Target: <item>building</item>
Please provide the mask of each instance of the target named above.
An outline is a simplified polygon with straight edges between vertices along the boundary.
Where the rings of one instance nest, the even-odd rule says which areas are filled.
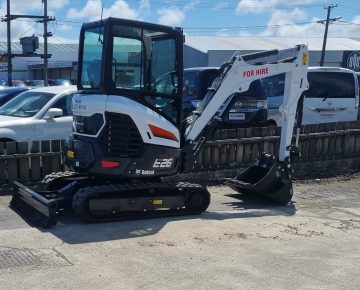
[[[226,36],[185,36],[184,59],[184,68],[199,66],[219,66],[230,58],[235,51],[239,50],[243,53],[251,53],[257,51],[288,48],[300,43],[308,44],[309,50],[309,66],[318,66],[320,62],[323,39],[322,37],[273,37],[251,36],[228,37]],[[360,71],[360,38],[328,38],[327,43],[324,65],[328,66],[345,67],[350,68],[356,71]],[[50,43],[48,46],[48,51],[52,56],[48,61],[48,78],[51,79],[61,78],[76,81],[78,48],[78,44],[54,44]],[[17,57],[13,59],[13,79],[43,79],[43,59],[31,57]],[[6,56],[7,46],[7,42],[0,42],[0,60],[0,79],[7,79],[7,60]],[[22,49],[20,43],[12,43],[12,53],[21,53]],[[43,44],[41,43],[37,53],[39,54],[43,53]]]
[[[185,67],[204,66],[219,66],[230,58],[236,50],[240,50],[243,54],[256,52],[262,50],[284,49],[295,46],[297,44],[307,44],[309,49],[309,66],[318,66],[320,63],[323,38],[315,37],[298,38],[292,37],[271,37],[249,36],[234,37],[210,36],[186,36],[185,56],[184,57]],[[326,48],[326,53],[324,62],[324,66],[348,67],[356,71],[360,71],[360,39],[348,38],[328,38]]]
[[[48,79],[66,79],[74,81],[76,80],[78,49],[78,44],[48,44],[48,53],[52,55],[48,60]],[[44,66],[42,57],[15,57],[12,61],[13,70],[12,79],[44,79],[43,68]],[[7,42],[0,42],[0,53],[2,56],[0,59],[0,79],[7,79],[7,59],[6,55],[7,49]],[[12,53],[17,54],[22,54],[22,49],[20,43],[12,43]],[[42,55],[43,52],[43,43],[41,43],[39,49],[35,52]]]

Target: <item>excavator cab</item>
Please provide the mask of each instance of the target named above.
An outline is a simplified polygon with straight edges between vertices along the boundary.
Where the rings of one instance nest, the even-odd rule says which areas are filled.
[[[182,55],[184,39],[181,28],[172,28],[165,26],[123,19],[109,18],[105,20],[83,24],[80,35],[80,45],[78,79],[78,86],[81,94],[94,93],[123,96],[147,106],[173,123],[176,127],[180,127],[183,74]]]

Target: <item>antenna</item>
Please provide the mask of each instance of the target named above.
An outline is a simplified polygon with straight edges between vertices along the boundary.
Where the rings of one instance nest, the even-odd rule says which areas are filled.
[[[103,43],[102,39],[101,38],[102,29],[100,26],[100,31],[98,37],[98,45],[102,45]],[[102,0],[101,18],[100,21],[102,22],[103,15],[104,3]]]
[[[103,15],[104,3],[102,0],[102,4],[101,15],[101,20],[102,22]]]

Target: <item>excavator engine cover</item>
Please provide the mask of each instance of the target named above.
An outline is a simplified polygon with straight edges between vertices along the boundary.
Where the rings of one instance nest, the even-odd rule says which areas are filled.
[[[291,176],[292,171],[289,163],[276,161],[275,156],[263,153],[260,158],[255,160],[250,166],[233,179],[227,178],[223,179],[222,182],[240,193],[254,193],[265,197],[273,201],[278,204],[287,204],[292,199],[293,193]]]

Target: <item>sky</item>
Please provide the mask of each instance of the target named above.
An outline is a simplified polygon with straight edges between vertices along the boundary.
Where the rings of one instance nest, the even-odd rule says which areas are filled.
[[[77,43],[80,28],[83,23],[109,17],[127,18],[173,26],[183,27],[186,35],[242,36],[275,36],[304,38],[309,37],[323,37],[325,26],[320,21],[326,19],[327,11],[326,7],[334,5],[329,16],[336,19],[329,27],[329,37],[360,37],[360,0],[342,0],[338,2],[332,2],[320,0],[201,0],[184,1],[176,0],[170,1],[164,0],[48,0],[48,15],[54,17],[54,21],[49,22],[48,31],[54,35],[48,39],[51,43]],[[43,42],[43,25],[31,19],[21,19],[11,20],[11,31],[12,41],[18,42],[20,37],[38,35]],[[44,15],[44,6],[42,0],[10,0],[11,14],[25,15]],[[7,0],[0,0],[0,14],[2,18],[7,15]],[[6,22],[0,22],[0,41],[6,41]]]

